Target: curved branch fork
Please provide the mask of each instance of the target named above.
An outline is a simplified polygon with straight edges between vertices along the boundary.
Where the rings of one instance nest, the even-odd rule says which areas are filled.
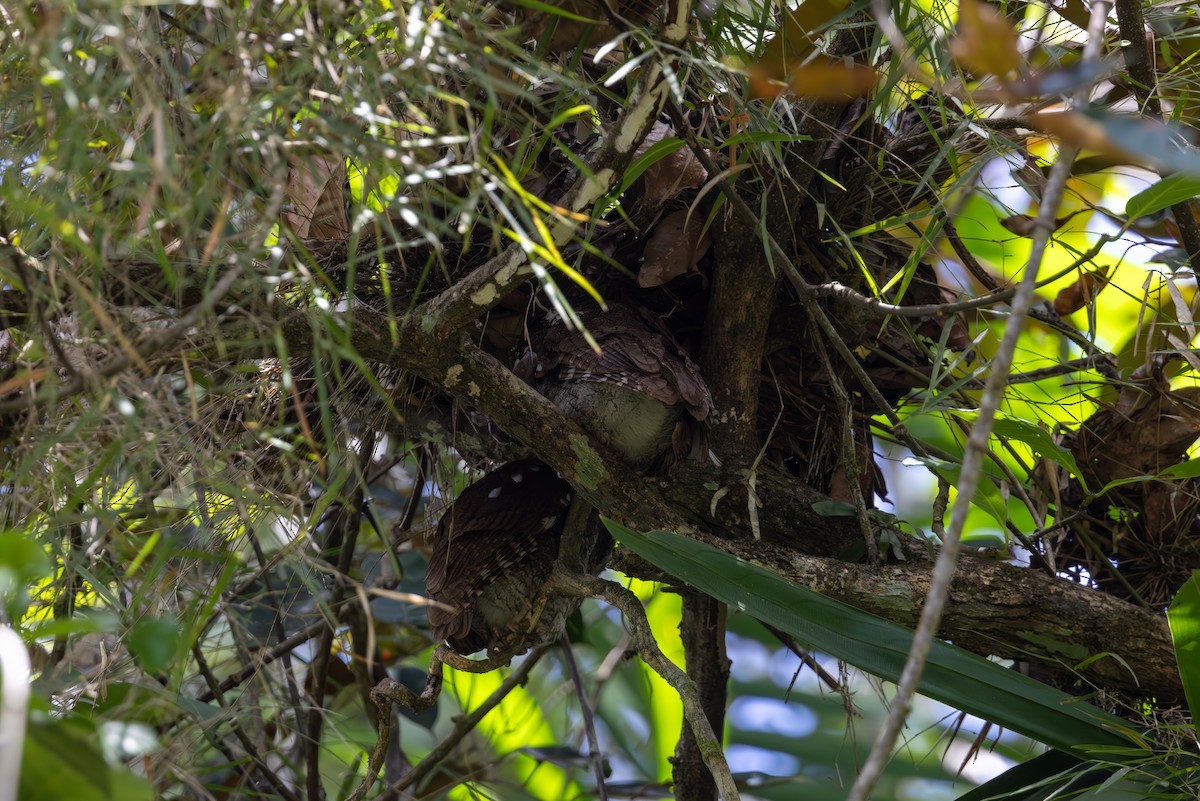
[[[632,592],[618,584],[590,576],[567,573],[559,568],[552,576],[547,586],[553,592],[601,599],[620,610],[632,629],[637,650],[642,660],[664,679],[679,694],[683,704],[684,715],[694,734],[700,753],[716,784],[721,798],[725,801],[740,801],[740,796],[724,754],[721,741],[712,728],[704,711],[699,691],[690,677],[661,651],[653,635],[643,605]]]
[[[550,593],[600,599],[619,609],[633,630],[637,650],[642,659],[681,696],[685,717],[692,729],[701,754],[724,801],[740,801],[740,795],[724,755],[721,742],[705,715],[698,689],[684,671],[664,655],[654,637],[643,606],[634,594],[620,585],[591,576],[571,573],[558,568],[543,590]],[[415,711],[426,709],[436,702],[442,688],[444,664],[465,672],[482,673],[507,665],[513,654],[481,660],[464,659],[442,645],[434,651],[425,688],[419,695],[391,678],[381,681],[372,691],[372,698],[380,708],[378,742],[369,760],[367,776],[348,801],[360,801],[377,778],[389,742],[392,704],[399,703]],[[381,795],[381,799],[394,798],[421,779],[472,728],[514,688],[524,682],[530,670],[545,652],[547,646],[540,646],[522,661],[486,701],[468,715],[459,719],[453,732],[418,765]]]

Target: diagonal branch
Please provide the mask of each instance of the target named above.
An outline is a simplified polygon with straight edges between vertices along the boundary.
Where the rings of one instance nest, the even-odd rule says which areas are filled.
[[[657,57],[649,59],[640,71],[638,82],[591,165],[558,204],[560,209],[549,228],[549,243],[559,249],[570,241],[580,220],[585,220],[596,202],[618,186],[636,153],[660,115],[676,81],[676,69],[690,28],[692,0],[670,0],[666,19],[653,46]],[[502,298],[533,275],[524,249],[520,243],[513,245],[449,289],[416,310],[412,323],[437,336],[446,336],[462,329],[498,303]]]

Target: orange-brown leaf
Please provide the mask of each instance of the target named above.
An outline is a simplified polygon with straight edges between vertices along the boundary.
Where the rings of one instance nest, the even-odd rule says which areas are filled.
[[[1037,112],[1028,116],[1031,126],[1068,144],[1126,158],[1133,159],[1111,140],[1103,125],[1096,120],[1074,111],[1060,109]],[[1134,158],[1132,163],[1139,163]]]
[[[949,44],[951,55],[963,66],[974,73],[982,75],[988,74],[1005,77],[1018,70],[1023,60],[1018,45],[1017,33],[999,10],[978,0],[960,0],[957,35]]]
[[[1079,311],[1091,303],[1108,282],[1108,266],[1081,274],[1077,281],[1060,291],[1056,297],[1053,304],[1054,310],[1061,315],[1066,315]]]
[[[789,70],[789,86],[799,96],[829,101],[845,101],[866,95],[872,91],[878,82],[879,76],[875,70],[865,65],[824,60],[817,60]]]

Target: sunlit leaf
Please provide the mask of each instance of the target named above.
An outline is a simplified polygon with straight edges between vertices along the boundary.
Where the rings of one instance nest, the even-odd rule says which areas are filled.
[[[1027,421],[1001,414],[997,414],[993,424],[993,435],[1021,442],[1029,447],[1039,457],[1051,459],[1069,471],[1082,483],[1083,481],[1080,470],[1073,454],[1066,448],[1056,443],[1046,430]],[[954,415],[963,419],[973,421],[977,418],[978,412],[964,410],[953,410]]]
[[[1135,220],[1155,213],[1179,203],[1193,198],[1200,194],[1200,176],[1184,174],[1175,174],[1158,181],[1130,198],[1126,205],[1125,215],[1128,219]]]
[[[1191,577],[1176,593],[1168,610],[1168,619],[1173,642],[1186,697],[1192,713],[1194,726],[1200,706],[1200,571],[1193,571]]]
[[[606,519],[605,526],[631,551],[709,595],[790,634],[822,653],[830,654],[889,681],[898,681],[913,637],[908,629],[801,587],[782,576],[681,535],[657,530],[644,535]],[[1088,745],[1129,746],[1129,741],[1115,734],[1126,727],[1120,719],[1036,681],[966,651],[940,642],[934,642],[919,688],[921,693],[1071,753],[1086,754]]]
[[[1017,33],[998,8],[975,0],[962,0],[959,4],[959,16],[956,36],[949,44],[950,51],[955,60],[972,72],[982,75],[990,74],[1004,77],[1020,68],[1023,60],[1018,45]]]

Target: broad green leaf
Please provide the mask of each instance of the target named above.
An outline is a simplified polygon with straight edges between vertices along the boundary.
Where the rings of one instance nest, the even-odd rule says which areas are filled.
[[[123,766],[110,766],[105,760],[99,745],[99,733],[93,725],[78,718],[59,720],[40,712],[31,715],[23,754],[19,796],[24,801],[57,801],[68,798],[74,801],[140,801],[154,797],[152,790],[146,779],[133,775]]]
[[[606,519],[610,532],[635,553],[713,597],[797,637],[808,645],[889,681],[898,681],[913,638],[910,630],[804,588],[782,576],[681,535],[657,530],[643,535]],[[921,693],[1055,747],[1079,755],[1087,754],[1090,745],[1128,746],[1130,742],[1117,733],[1128,727],[1121,719],[972,653],[935,641],[919,687]]]
[[[1200,459],[1194,459],[1185,461],[1164,469],[1161,473],[1155,474],[1134,476],[1110,481],[1097,493],[1095,497],[1101,497],[1112,490],[1126,485],[1168,479],[1182,479],[1200,477]]]
[[[1168,610],[1168,619],[1177,660],[1187,699],[1194,721],[1200,706],[1200,571],[1193,571],[1192,575],[1177,592]]]
[[[1004,799],[1008,801],[1041,801],[1054,792],[1073,774],[1080,770],[1081,761],[1077,757],[1062,751],[1052,750],[1015,766],[959,797],[957,801],[986,801]]]
[[[1094,799],[1098,801],[1146,801],[1184,796],[1172,794],[1158,778],[1154,769],[1133,771],[1127,768],[1116,768],[1105,762],[1081,762],[1070,754],[1053,750],[1018,765],[959,797],[957,801],[1050,801],[1054,799]]]
[[[1200,477],[1200,459],[1194,459],[1185,461],[1169,467],[1162,471],[1159,477],[1175,479],[1179,479]]]
[[[1039,457],[1051,459],[1067,470],[1083,484],[1083,478],[1073,454],[1066,448],[1056,443],[1046,430],[1027,421],[997,413],[993,426],[993,433],[998,436],[1017,441],[1026,445]],[[977,412],[966,410],[955,410],[951,412],[960,418],[974,422],[977,417]]]
[[[135,623],[126,639],[126,643],[134,657],[145,671],[152,675],[158,674],[169,667],[176,653],[180,637],[180,626],[178,621],[172,614],[159,617],[147,617]]]
[[[1126,206],[1126,217],[1131,221],[1157,212],[1200,195],[1200,177],[1186,174],[1175,174],[1158,181],[1130,198]]]

